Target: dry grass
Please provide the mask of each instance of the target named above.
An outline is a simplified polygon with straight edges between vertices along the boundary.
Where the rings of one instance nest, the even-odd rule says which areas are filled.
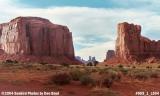
[[[110,90],[118,83],[114,83],[116,82],[121,83],[124,78],[124,77],[128,79],[132,78],[133,80],[142,81],[146,81],[151,78],[159,78],[160,74],[160,68],[157,67],[160,66],[155,64],[151,65],[147,64],[147,65],[142,64],[138,65],[122,66],[113,66],[113,67],[109,65],[107,66],[98,66],[94,67],[77,65],[71,65],[67,67],[61,65],[47,64],[40,64],[36,63],[24,64],[18,63],[6,64],[2,63],[4,64],[0,64],[0,70],[4,70],[0,74],[0,82],[8,81],[10,80],[13,85],[20,86],[24,83],[26,83],[22,81],[28,81],[35,80],[35,79],[41,82],[50,82],[53,84],[46,90],[57,87],[56,89],[60,90],[59,87],[55,86],[50,78],[54,76],[58,73],[64,72],[71,76],[69,80],[71,81],[71,86],[73,82],[78,82],[77,87],[82,86],[81,84],[86,85],[82,87],[93,87],[93,89],[89,92],[91,93],[87,96],[120,96],[115,92]],[[63,75],[59,80],[63,82],[66,78],[68,78]],[[74,95],[74,92],[70,92],[69,95]],[[147,66],[151,67],[153,68],[146,68]],[[98,86],[98,89],[94,88],[96,86]],[[58,77],[54,78],[57,80]],[[93,85],[91,86],[86,86],[88,85]],[[110,94],[111,95],[106,95],[106,94]],[[68,84],[70,83],[65,83]]]
[[[94,88],[91,90],[89,95],[87,96],[119,96],[117,92],[111,90],[106,88],[94,87],[96,88]]]

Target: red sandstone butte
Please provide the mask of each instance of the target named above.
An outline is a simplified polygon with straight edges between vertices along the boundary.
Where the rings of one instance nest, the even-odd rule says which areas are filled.
[[[0,59],[2,60],[9,59],[13,60],[12,59],[25,62],[27,61],[32,62],[61,63],[77,63],[77,61],[75,60],[73,43],[72,38],[72,34],[66,26],[59,25],[51,23],[49,20],[43,18],[37,17],[19,17],[14,19],[7,23],[0,24],[0,44],[1,52]]]
[[[160,40],[158,41],[148,39],[147,37],[141,36],[141,26],[139,25],[129,24],[126,22],[122,23],[119,23],[118,26],[118,36],[116,42],[116,58],[113,58],[111,62],[111,60],[107,62],[114,63],[112,62],[121,63],[139,63],[144,62],[151,63],[158,62],[160,58]]]
[[[106,54],[106,61],[110,59],[115,57],[115,51],[113,50],[108,50]]]

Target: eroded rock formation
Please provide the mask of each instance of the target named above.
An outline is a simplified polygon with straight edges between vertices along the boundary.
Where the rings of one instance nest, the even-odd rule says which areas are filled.
[[[150,58],[153,58],[160,59],[160,41],[151,40],[143,36],[141,36],[141,26],[139,25],[129,24],[125,22],[123,23],[118,24],[118,36],[116,42],[116,57],[120,59],[119,61],[122,62],[144,62]]]
[[[106,54],[106,60],[108,60],[115,57],[115,51],[113,50],[108,50]]]
[[[4,52],[5,53],[1,54],[0,59],[17,59],[21,61],[27,61],[25,60],[31,61],[59,63],[66,62],[75,61],[74,53],[74,49],[72,39],[72,34],[66,26],[59,25],[51,23],[49,20],[37,17],[19,17],[12,20],[8,23],[0,24],[0,47]]]

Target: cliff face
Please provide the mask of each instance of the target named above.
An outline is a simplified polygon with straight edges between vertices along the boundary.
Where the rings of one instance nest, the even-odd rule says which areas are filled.
[[[129,24],[125,22],[123,23],[118,24],[118,36],[116,42],[116,57],[120,58],[122,62],[123,61],[134,62],[134,61],[139,62],[144,61],[149,58],[154,57],[158,59],[160,59],[160,41],[151,40],[145,37],[141,36],[141,26],[139,25]]]
[[[74,50],[72,38],[72,34],[66,26],[59,25],[51,23],[49,20],[37,17],[19,17],[12,20],[8,23],[1,24],[0,27],[0,42],[1,48],[4,52],[5,54],[10,55],[14,55],[19,56],[17,55],[30,56],[41,57],[45,56],[52,57],[61,57],[70,58],[74,59]]]

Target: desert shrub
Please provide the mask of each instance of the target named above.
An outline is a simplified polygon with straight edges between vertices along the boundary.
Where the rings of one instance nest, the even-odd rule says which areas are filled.
[[[23,64],[23,67],[26,69],[31,69],[35,66],[32,64]]]
[[[7,60],[4,62],[9,63],[18,63],[18,61],[14,60]]]
[[[106,87],[110,88],[115,81],[120,81],[121,79],[121,74],[116,71],[112,69],[107,69],[109,70],[106,70],[102,73],[98,75],[100,75],[100,79],[98,80],[101,80],[97,82],[99,82],[99,86],[103,86],[102,85]]]
[[[81,84],[84,85],[94,84],[94,80],[88,75],[83,75],[80,79]]]
[[[151,67],[147,66],[145,67],[148,69]]]
[[[45,69],[45,66],[42,65],[38,63],[32,63],[28,64],[23,64],[23,68],[30,70],[34,70],[41,71]]]
[[[114,80],[116,81],[120,81],[122,77],[120,73],[118,73],[117,72],[116,77]]]
[[[92,62],[88,62],[87,65],[88,66],[93,66]]]
[[[94,66],[98,66],[96,65],[100,62],[97,61],[95,61],[93,62]]]
[[[102,84],[108,88],[110,88],[114,82],[115,81],[119,81],[121,79],[121,75],[119,74],[117,74],[119,73],[113,70],[108,70],[108,73],[104,74],[104,76],[102,75],[103,76],[102,83]],[[106,75],[106,76],[105,77],[105,75]]]
[[[117,92],[110,90],[106,88],[96,88],[98,87],[94,88],[91,90],[89,95],[87,96],[119,96],[119,94]]]
[[[42,69],[38,67],[38,68],[35,69],[39,71]]]
[[[70,65],[66,63],[62,63],[62,66],[67,67],[71,66]]]
[[[130,65],[127,65],[127,67],[130,67]]]
[[[77,69],[81,68],[81,66],[76,66]]]
[[[127,74],[132,78],[140,80],[145,80],[149,78],[150,76],[149,71],[147,71],[143,69],[139,70],[140,69],[136,70],[133,70],[129,72],[131,73]]]
[[[133,66],[131,67],[134,69],[137,67]]]
[[[45,65],[49,63],[46,62],[40,62],[40,64]]]
[[[129,70],[125,68],[120,68],[120,71],[125,75],[127,75]]]
[[[98,69],[100,75],[101,74],[108,73],[109,70],[113,70],[112,69],[108,67],[109,68]]]
[[[145,80],[149,78],[149,77],[148,73],[142,72],[135,74],[135,78],[141,80]]]
[[[108,67],[107,63],[105,66]]]
[[[92,72],[98,72],[98,70],[94,68],[93,67]]]
[[[105,79],[104,77],[102,84],[108,88],[110,88],[112,85],[114,81],[113,79],[109,77],[109,79],[107,76]]]
[[[48,70],[57,70],[58,68],[59,67],[52,64],[45,64],[45,69]]]
[[[69,84],[71,80],[71,78],[69,74],[67,73],[58,73],[56,74],[52,77],[52,81],[56,84],[58,85],[62,85]]]
[[[84,68],[85,73],[89,74],[92,73],[92,69],[90,68],[86,68],[88,67]]]
[[[150,70],[141,69],[137,70],[133,70],[129,72],[131,73],[127,74],[132,78],[140,80],[146,80],[150,78],[159,78],[159,74],[160,74],[158,70]]]
[[[81,71],[82,70],[76,69],[72,69],[70,72],[70,73],[72,80],[79,81],[77,80],[81,80],[79,79],[86,73]]]
[[[147,69],[152,69],[152,66],[146,66]]]
[[[48,69],[56,69],[56,67],[50,64],[46,64],[45,67]]]
[[[109,70],[108,72],[108,76],[113,80],[117,81],[120,80],[121,76],[119,73],[113,70]]]
[[[13,61],[11,60],[6,60],[5,63],[13,63]]]
[[[117,66],[120,68],[122,68],[125,67],[121,64]]]
[[[18,63],[18,61],[16,60],[11,60],[9,59],[4,61],[1,63],[10,64]]]

